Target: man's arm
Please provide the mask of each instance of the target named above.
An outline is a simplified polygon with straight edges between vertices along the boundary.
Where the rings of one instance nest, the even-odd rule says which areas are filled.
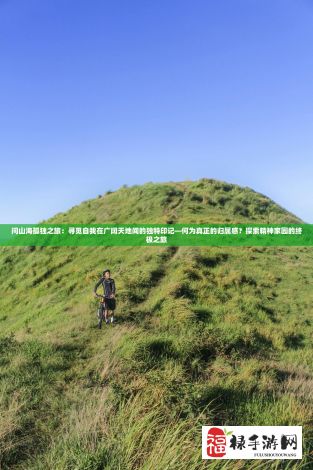
[[[98,296],[97,292],[97,288],[101,285],[99,284],[102,284],[103,278],[101,277],[96,284],[94,288],[93,292],[95,296]]]

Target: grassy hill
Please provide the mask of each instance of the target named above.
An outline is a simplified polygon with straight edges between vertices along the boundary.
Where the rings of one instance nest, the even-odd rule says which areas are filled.
[[[0,278],[2,294],[0,298],[0,469],[128,470],[199,469],[209,466],[213,469],[308,468],[312,461],[313,383],[312,349],[313,293],[313,252],[311,247],[148,247],[4,247],[0,249]],[[97,197],[56,215],[42,223],[208,223],[294,223],[302,221],[260,193],[220,181],[203,178],[195,181],[124,187]],[[245,425],[303,425],[305,458],[301,461],[243,461],[205,462],[201,460],[201,425],[210,423]],[[110,268],[117,285],[117,323],[100,330],[96,328],[97,300],[91,295],[94,285],[105,267]]]

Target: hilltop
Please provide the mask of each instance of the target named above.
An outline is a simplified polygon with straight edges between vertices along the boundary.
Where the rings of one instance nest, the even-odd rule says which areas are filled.
[[[294,464],[297,469],[308,463],[313,412],[312,323],[313,292],[311,287],[313,271],[313,252],[311,247],[146,247],[5,247],[0,250],[0,279],[2,290],[0,301],[0,469],[142,469],[149,470],[206,468],[207,462],[201,462],[201,424],[272,425],[302,425],[304,429],[306,458]],[[41,223],[302,223],[300,219],[265,196],[250,189],[220,181],[204,178],[198,181],[155,183],[120,188],[84,202]],[[117,323],[101,331],[96,329],[97,302],[92,296],[92,289],[105,267],[110,267],[117,286]],[[257,462],[244,462],[237,468],[254,469]],[[279,468],[275,462],[267,463],[267,468]],[[222,468],[219,462],[212,462],[211,468]]]
[[[42,223],[131,223],[205,223],[209,221],[213,223],[243,223],[248,221],[252,223],[301,223],[300,219],[286,210],[264,195],[256,192],[250,188],[202,177],[199,181],[194,181],[159,183],[149,183],[129,187],[125,185],[116,191],[108,191],[97,198],[85,201],[66,212],[58,214]]]

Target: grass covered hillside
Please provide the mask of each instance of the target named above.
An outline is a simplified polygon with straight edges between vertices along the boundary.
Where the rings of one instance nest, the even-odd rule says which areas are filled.
[[[312,462],[313,384],[312,346],[313,298],[313,252],[311,247],[146,247],[4,247],[0,249],[0,469],[68,470],[140,470],[244,469],[311,468]],[[210,179],[195,181],[125,187],[87,201],[43,223],[168,223],[172,222],[219,223],[300,223],[299,219],[265,196],[250,189]],[[301,461],[201,461],[201,424],[303,425],[305,458]],[[93,286],[107,266],[117,285],[117,323],[98,330],[96,326],[97,300],[92,297]]]

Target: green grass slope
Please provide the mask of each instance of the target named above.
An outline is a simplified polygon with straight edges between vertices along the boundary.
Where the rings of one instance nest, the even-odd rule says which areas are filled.
[[[313,251],[308,247],[148,247],[3,247],[0,252],[0,278],[2,294],[0,298],[0,469],[130,470],[198,469],[210,467],[214,469],[307,468],[312,464],[313,369],[312,359]],[[174,182],[126,187],[85,202],[44,222],[48,223],[152,223],[171,222],[292,223],[300,220],[265,196],[249,189],[219,181],[204,178],[198,181]],[[212,423],[246,425],[303,425],[305,458],[301,461],[241,461],[205,462],[201,460],[201,425]],[[117,323],[101,330],[96,329],[97,301],[91,296],[93,288],[104,267],[110,267],[117,286]]]

